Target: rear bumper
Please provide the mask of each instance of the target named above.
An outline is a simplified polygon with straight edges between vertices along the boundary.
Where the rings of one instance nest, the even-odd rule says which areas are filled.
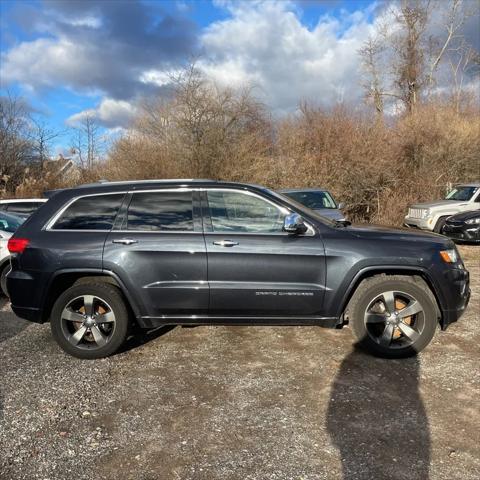
[[[12,308],[15,314],[21,318],[37,323],[44,323],[41,307],[40,309],[44,286],[46,283],[41,273],[37,272],[27,272],[19,270],[11,270],[7,275],[6,280]]]

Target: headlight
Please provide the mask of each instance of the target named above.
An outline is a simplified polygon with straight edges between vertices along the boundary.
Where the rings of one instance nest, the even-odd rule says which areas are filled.
[[[428,209],[424,209],[423,214],[424,215],[422,215],[424,219],[429,217],[430,213],[430,210]]]
[[[444,250],[439,252],[442,259],[445,263],[456,263],[458,259],[458,257],[457,253],[455,249],[451,249],[447,250]]]
[[[469,224],[480,224],[480,217],[478,217],[476,218],[469,219],[464,223]]]

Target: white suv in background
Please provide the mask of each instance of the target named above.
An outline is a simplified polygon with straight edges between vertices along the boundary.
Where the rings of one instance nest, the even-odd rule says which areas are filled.
[[[408,214],[405,216],[404,225],[408,227],[420,228],[420,229],[433,231],[437,233],[441,232],[447,218],[458,213],[480,209],[480,183],[471,183],[467,184],[461,184],[454,187],[447,195],[444,200],[416,204],[409,206]]]
[[[47,201],[47,199],[41,198],[34,198],[30,199],[12,199],[0,200],[0,211],[5,211],[9,213],[14,215],[29,216],[37,209]]]
[[[7,295],[6,284],[6,275],[10,269],[10,254],[7,247],[9,238],[10,238],[21,224],[25,221],[25,217],[16,216],[0,210],[0,286],[1,290],[0,293]]]

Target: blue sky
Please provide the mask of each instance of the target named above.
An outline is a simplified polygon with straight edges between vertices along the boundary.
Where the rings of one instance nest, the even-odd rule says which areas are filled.
[[[339,101],[362,103],[358,49],[375,29],[376,18],[385,8],[385,2],[357,0],[270,0],[266,1],[198,0],[155,0],[40,0],[28,1],[0,0],[1,45],[0,86],[2,93],[8,92],[23,96],[55,129],[66,130],[87,113],[94,114],[104,129],[114,132],[127,127],[134,116],[139,100],[162,94],[168,86],[168,74],[175,73],[193,57],[197,58],[198,66],[219,85],[234,86],[253,85],[258,96],[273,112],[293,112],[301,100],[308,99],[322,105],[331,105]],[[60,148],[69,143],[67,131],[59,140]]]

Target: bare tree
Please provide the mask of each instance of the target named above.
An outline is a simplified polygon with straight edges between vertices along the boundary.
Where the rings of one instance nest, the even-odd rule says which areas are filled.
[[[46,161],[50,158],[51,148],[52,141],[60,136],[63,132],[54,129],[48,126],[46,122],[41,118],[40,118],[31,115],[29,123],[30,123],[28,136],[31,142],[33,152],[35,159],[38,163],[39,169],[42,170]]]
[[[371,100],[377,113],[380,115],[388,98],[401,102],[406,112],[412,112],[420,100],[426,98],[433,93],[441,64],[449,64],[454,76],[453,81],[458,88],[463,88],[458,76],[464,70],[460,68],[466,58],[472,58],[472,53],[467,54],[465,48],[465,38],[461,30],[468,18],[478,13],[479,5],[475,2],[470,2],[466,5],[462,0],[402,0],[391,5],[377,27],[377,34],[367,40],[359,51],[364,77],[363,85],[367,100]]]
[[[463,41],[458,47],[449,51],[447,55],[453,82],[452,95],[454,106],[456,111],[459,112],[461,107],[462,101],[466,95],[465,88],[464,88],[466,79],[478,76],[480,72],[480,54],[474,48]]]
[[[363,87],[365,91],[365,96],[368,101],[372,101],[377,115],[382,116],[384,109],[384,101],[385,91],[384,78],[382,74],[382,57],[386,49],[385,45],[381,38],[371,36],[358,51],[361,58],[361,64],[364,75]]]
[[[177,159],[179,168],[194,176],[218,177],[227,154],[233,156],[232,147],[240,142],[253,143],[265,138],[266,124],[264,107],[253,98],[250,87],[239,90],[220,88],[205,78],[206,77],[192,64],[172,79],[172,97],[168,100],[163,98],[145,103],[135,126],[136,135],[145,135],[146,141],[155,143],[163,154]]]
[[[426,48],[425,39],[430,12],[430,0],[403,0],[398,11],[394,9],[394,17],[397,24],[396,31],[392,35],[392,46],[395,53],[393,61],[394,84],[407,111],[412,112],[420,98],[420,93],[426,83],[425,76],[425,52]]]
[[[83,169],[92,169],[100,158],[103,152],[103,141],[100,127],[94,115],[88,112],[73,129],[74,130],[71,145],[72,143],[71,149],[72,153],[76,154]]]
[[[28,116],[30,110],[28,106],[21,98],[8,94],[5,96],[0,97],[0,182],[4,190],[14,191],[15,188],[21,180],[21,176],[24,169],[30,162],[32,158],[32,145],[28,137]]]
[[[438,69],[440,64],[448,53],[458,51],[461,59],[465,59],[465,40],[464,36],[461,32],[461,30],[467,20],[473,16],[478,16],[479,12],[479,4],[476,2],[469,2],[466,4],[461,0],[450,0],[447,8],[443,10],[441,16],[440,27],[447,33],[443,39],[437,39],[438,47],[433,53],[430,64],[427,82],[429,87],[432,88],[435,82],[435,74]]]

